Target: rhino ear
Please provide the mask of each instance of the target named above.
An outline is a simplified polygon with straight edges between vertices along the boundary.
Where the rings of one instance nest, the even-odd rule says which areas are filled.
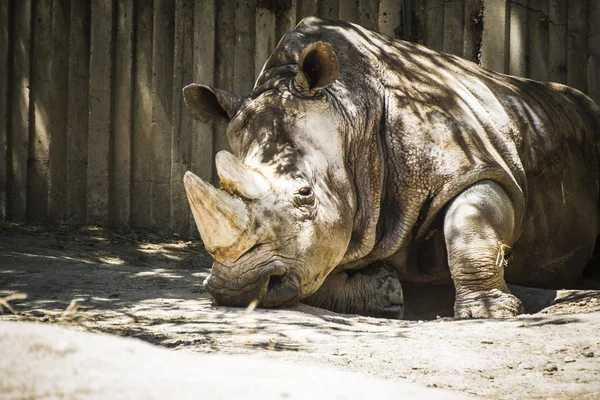
[[[339,76],[339,65],[337,57],[332,47],[329,43],[321,42],[315,42],[308,45],[301,53],[298,60],[298,72],[294,80],[295,89],[304,95],[313,96],[317,94],[324,88],[331,84]]]
[[[220,123],[229,122],[236,112],[241,102],[241,98],[231,93],[218,89],[203,85],[194,84],[190,84],[183,89],[184,99],[190,113],[197,119],[206,123]]]

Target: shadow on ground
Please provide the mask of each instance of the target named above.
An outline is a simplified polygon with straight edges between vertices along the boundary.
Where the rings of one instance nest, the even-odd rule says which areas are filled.
[[[409,285],[405,287],[409,314],[414,320],[387,320],[337,314],[303,305],[284,310],[250,310],[213,306],[202,285],[213,261],[198,242],[127,232],[114,232],[95,228],[77,229],[65,227],[53,229],[0,224],[0,298],[26,292],[28,299],[11,301],[16,316],[4,309],[0,320],[26,320],[62,324],[77,328],[137,338],[178,351],[254,354],[301,364],[327,364],[343,370],[357,371],[392,380],[403,380],[495,398],[509,398],[518,390],[520,397],[585,398],[600,391],[600,347],[600,296],[598,291],[568,290],[553,291],[512,287],[513,292],[522,299],[530,315],[504,320],[454,320],[450,318],[453,293],[451,288],[436,288],[431,293]]]

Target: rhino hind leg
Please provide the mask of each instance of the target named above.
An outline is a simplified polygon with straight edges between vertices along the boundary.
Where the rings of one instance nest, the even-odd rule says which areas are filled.
[[[511,294],[504,279],[504,253],[512,243],[515,231],[514,210],[507,193],[495,182],[486,180],[469,187],[454,199],[449,205],[444,222],[444,233],[448,255],[448,263],[456,291],[454,313],[456,318],[498,318],[515,316],[523,312],[521,301]]]
[[[302,300],[305,304],[326,309],[334,312],[348,314],[357,314],[372,317],[402,319],[404,310],[403,295],[400,282],[395,271],[381,262],[377,262],[357,271],[348,271],[334,272],[328,276],[321,287],[312,295]]]

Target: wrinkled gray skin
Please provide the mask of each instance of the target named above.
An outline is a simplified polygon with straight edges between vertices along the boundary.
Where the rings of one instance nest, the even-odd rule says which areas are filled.
[[[567,287],[575,283],[592,254],[598,234],[599,182],[598,140],[600,108],[586,96],[569,87],[503,75],[480,68],[476,64],[411,43],[391,39],[352,24],[307,18],[283,38],[265,65],[252,92],[243,98],[197,84],[184,88],[185,101],[193,115],[205,122],[229,123],[227,133],[234,157],[224,152],[216,157],[222,190],[215,189],[188,172],[185,185],[204,243],[216,260],[205,286],[217,304],[244,306],[256,298],[263,307],[284,306],[299,301],[340,312],[400,318],[403,300],[399,281],[436,284],[453,282],[456,289],[455,312],[456,317],[505,317],[522,313],[521,302],[509,292],[505,282],[542,287]]]

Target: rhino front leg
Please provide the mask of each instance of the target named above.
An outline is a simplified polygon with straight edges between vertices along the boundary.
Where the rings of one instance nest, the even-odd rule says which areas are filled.
[[[306,304],[326,309],[337,313],[356,314],[373,317],[402,319],[403,313],[403,297],[401,285],[395,271],[381,262],[376,262],[363,269],[355,271],[344,271],[330,274],[319,289],[312,295],[301,301]]]
[[[450,270],[456,291],[456,297],[454,309],[455,317],[462,318],[511,317],[523,312],[521,301],[511,294],[504,279],[504,250],[512,243],[515,232],[514,209],[508,196],[499,184],[486,180],[469,187],[451,202],[445,216],[444,231]]]

